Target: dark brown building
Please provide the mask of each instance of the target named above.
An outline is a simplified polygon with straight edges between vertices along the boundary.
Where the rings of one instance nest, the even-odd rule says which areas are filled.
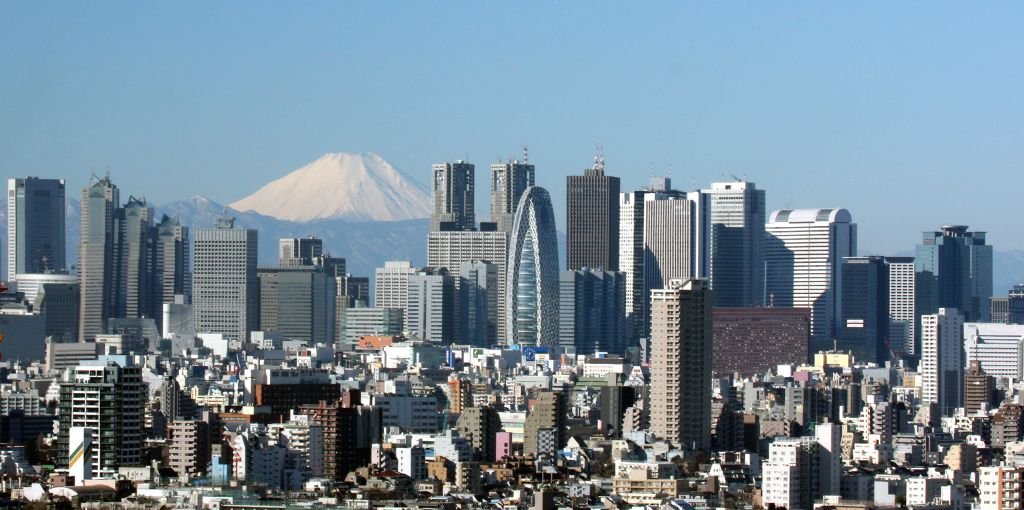
[[[585,170],[584,175],[567,175],[567,269],[571,271],[586,268],[618,271],[619,209],[618,201],[620,186],[620,178],[604,175],[603,155],[599,157],[593,168]]]
[[[980,410],[984,407],[986,410],[991,407],[991,399],[994,386],[993,378],[984,372],[979,361],[975,360],[970,362],[968,371],[965,376],[964,389],[964,405],[966,414],[972,414]]]
[[[715,308],[713,312],[713,371],[721,375],[736,373],[746,376],[765,372],[780,364],[803,363],[808,360],[808,348],[810,333],[810,310],[801,308]]]
[[[315,404],[321,401],[337,401],[340,397],[340,385],[331,383],[312,383],[308,384],[257,384],[254,393],[254,405],[259,406],[267,406],[271,409],[269,419],[273,422],[280,422],[288,419],[292,410],[298,410],[303,404]]]

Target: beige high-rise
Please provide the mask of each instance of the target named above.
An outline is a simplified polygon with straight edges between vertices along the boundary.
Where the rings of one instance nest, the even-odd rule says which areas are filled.
[[[705,280],[669,280],[668,288],[651,290],[651,374],[650,415],[651,431],[658,436],[688,450],[707,451],[710,447],[711,417],[712,337],[713,295]]]

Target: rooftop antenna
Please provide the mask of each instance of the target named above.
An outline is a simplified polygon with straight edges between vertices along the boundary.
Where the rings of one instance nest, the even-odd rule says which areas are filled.
[[[528,164],[528,146],[524,145],[522,148],[523,162],[524,164]]]

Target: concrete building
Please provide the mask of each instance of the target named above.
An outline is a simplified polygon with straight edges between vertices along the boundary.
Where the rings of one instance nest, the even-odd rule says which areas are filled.
[[[979,362],[982,370],[992,377],[1016,380],[1020,380],[1024,375],[1024,325],[969,322],[963,325],[964,361],[968,364],[974,361]]]
[[[116,232],[114,222],[115,212],[119,205],[119,190],[108,177],[100,178],[93,176],[88,186],[83,189],[81,203],[81,231],[78,258],[78,272],[81,291],[79,336],[81,341],[93,341],[96,335],[102,333],[105,319],[113,316],[115,280],[114,276],[114,251]]]
[[[704,280],[674,280],[664,289],[652,290],[651,302],[651,394],[660,396],[650,400],[650,429],[657,437],[667,440],[680,447],[695,451],[709,451],[711,444],[711,406],[713,294]]]
[[[375,269],[375,308],[398,308],[404,311],[408,301],[408,290],[409,278],[418,271],[413,267],[409,261],[386,261],[384,267]]]
[[[558,340],[558,246],[555,220],[549,194],[544,188],[530,186],[523,194],[516,212],[513,228],[510,235],[507,267],[508,273],[506,288],[505,340],[510,345],[530,346],[555,345]]]
[[[92,451],[93,477],[113,477],[121,466],[140,466],[143,460],[143,415],[147,391],[139,367],[127,365],[123,366],[111,361],[85,361],[68,372],[60,387],[58,452],[69,452],[69,431],[76,426],[92,429],[93,445]],[[58,463],[62,466],[68,466],[69,457],[59,456]]]
[[[599,154],[595,159],[594,166],[585,170],[583,175],[567,175],[566,199],[567,209],[566,231],[567,241],[566,257],[568,270],[572,271],[584,268],[601,269],[608,271],[618,271],[619,217],[618,200],[620,185],[620,178],[605,175],[603,155]]]
[[[535,185],[535,166],[527,163],[524,156],[524,162],[513,160],[504,163],[500,162],[492,164],[490,168],[491,176],[490,186],[491,194],[491,220],[496,226],[498,231],[507,232],[512,232],[516,211],[522,196],[528,188]]]
[[[506,297],[505,290],[507,282],[507,261],[509,232],[494,230],[495,225],[490,223],[482,223],[480,231],[452,231],[432,232],[428,233],[428,266],[448,268],[452,272],[462,270],[463,264],[474,261],[481,261],[494,265],[497,285],[495,297],[495,316],[496,324],[494,336],[488,338],[486,345],[497,345],[504,342],[505,334]],[[455,311],[456,317],[462,317],[468,312],[461,310],[461,300]],[[462,276],[456,282],[456,292],[461,294]],[[458,341],[462,343],[472,343],[471,339],[467,339],[459,334]]]
[[[842,292],[836,334],[839,349],[852,352],[856,361],[864,363],[876,363],[882,366],[891,356],[888,341],[890,308],[889,303],[890,287],[888,279],[889,271],[884,256],[845,257],[841,265],[840,275]]]
[[[713,327],[714,347],[712,367],[715,373],[722,376],[738,373],[744,376],[763,374],[781,364],[797,364],[807,362],[809,355],[810,323],[810,310],[803,308],[715,308]]]
[[[812,351],[825,350],[831,346],[831,341],[836,331],[836,319],[841,309],[842,285],[840,270],[843,258],[856,256],[856,225],[847,209],[783,209],[772,212],[767,223],[764,249],[765,265],[765,305],[773,307],[808,308],[812,310],[811,321]]]
[[[445,268],[423,268],[409,277],[405,310],[405,331],[408,336],[434,343],[449,344],[454,340],[455,292],[454,279]]]
[[[456,310],[456,339],[460,342],[479,347],[488,347],[498,344],[498,309],[499,297],[503,295],[503,288],[499,285],[497,265],[488,261],[472,260],[461,263],[459,267]]]
[[[564,347],[576,347],[576,352],[587,354],[602,352],[624,355],[626,350],[630,345],[627,340],[630,333],[627,328],[625,309],[625,275],[620,272],[585,268],[573,271],[564,271],[560,273],[559,344]]]
[[[540,453],[551,453],[565,445],[567,439],[566,422],[565,424],[567,405],[565,396],[562,392],[543,390],[537,393],[535,402],[527,414],[524,429],[524,454],[536,456]],[[545,443],[549,443],[550,448],[545,448]],[[545,431],[548,437],[545,442]]]
[[[170,441],[168,459],[168,466],[177,473],[179,478],[190,478],[202,476],[206,473],[210,455],[209,434],[209,424],[203,421],[191,420],[173,420],[168,427]]]
[[[324,252],[322,239],[310,236],[303,238],[283,238],[279,240],[278,264],[282,266],[309,266],[316,265],[318,261],[322,257]],[[344,275],[344,267],[340,272]]]
[[[336,278],[328,274],[322,266],[312,265],[281,265],[277,266],[261,266],[256,270],[260,293],[259,330],[279,332],[284,338],[313,342],[333,343],[335,338],[336,288]]]
[[[404,327],[404,311],[399,308],[374,308],[358,307],[348,309],[344,317],[342,341],[342,350],[351,351],[355,349],[361,337],[371,335],[377,335],[388,336],[401,334]]]
[[[757,189],[755,183],[738,180],[733,182],[722,182],[712,183],[711,188],[701,192],[710,199],[710,263],[708,273],[711,287],[715,293],[715,307],[748,307],[761,305],[763,297],[763,263],[761,247],[766,222],[765,191]]]
[[[889,345],[897,355],[916,355],[918,351],[915,340],[916,336],[916,273],[914,259],[910,257],[886,257],[888,272],[889,294],[888,298],[889,308]]]
[[[919,370],[921,377],[921,402],[936,404],[941,416],[952,416],[956,408],[962,405],[964,373],[965,366],[963,349],[963,316],[955,309],[940,308],[937,314],[921,316],[921,342],[922,346]]]
[[[450,231],[471,230],[475,229],[475,168],[473,164],[459,160],[452,163],[438,163],[433,165],[432,192],[433,204],[430,231]]]
[[[917,315],[934,314],[941,308],[954,308],[960,311],[968,322],[990,322],[990,299],[993,295],[992,284],[992,246],[986,244],[986,232],[968,232],[968,227],[963,225],[944,225],[941,230],[923,233],[922,244],[917,246],[917,255],[915,259],[917,283],[919,290]]]
[[[18,274],[45,273],[67,270],[65,250],[65,182],[61,179],[46,179],[34,177],[8,179],[7,212],[7,253],[6,278],[10,281],[16,281]]]
[[[258,231],[251,229],[235,228],[234,218],[219,218],[214,229],[197,229],[194,243],[193,296],[192,303],[195,329],[199,333],[220,333],[229,341],[243,342],[253,330],[258,330],[259,285],[257,275]]]

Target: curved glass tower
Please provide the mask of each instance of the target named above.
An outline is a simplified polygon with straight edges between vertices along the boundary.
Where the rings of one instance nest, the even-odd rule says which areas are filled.
[[[506,283],[506,303],[507,311],[505,319],[506,338],[509,345],[528,346],[554,346],[558,338],[559,263],[555,221],[549,193],[543,188],[534,186],[526,189],[518,203],[510,236],[507,266],[508,272]]]

